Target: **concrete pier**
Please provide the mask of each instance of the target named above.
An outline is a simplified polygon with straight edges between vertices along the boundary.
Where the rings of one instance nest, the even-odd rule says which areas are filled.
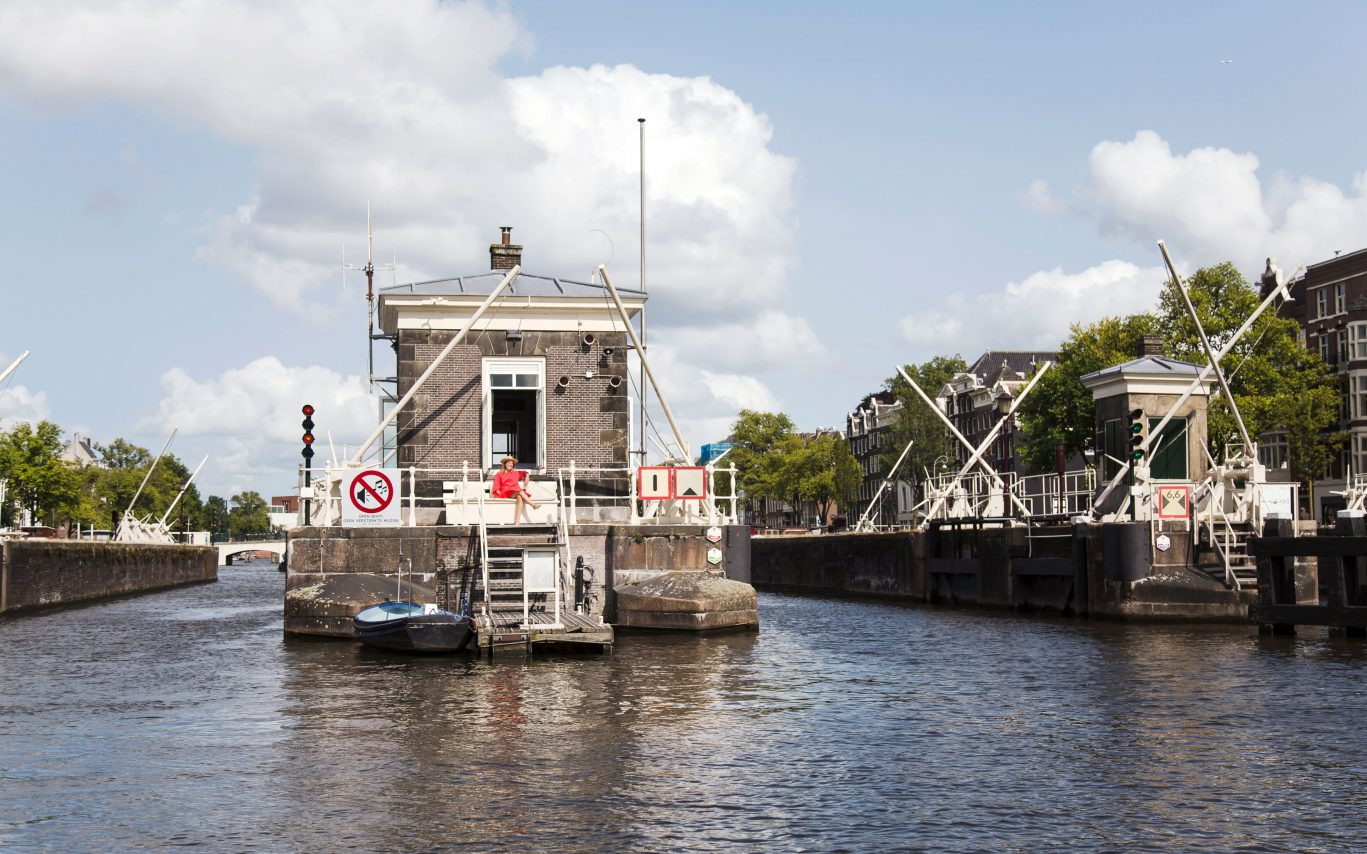
[[[562,604],[563,629],[546,629],[552,611],[542,599],[527,626],[521,626],[521,608],[501,610],[481,633],[481,642],[491,646],[552,644],[557,634],[582,634],[582,638],[558,638],[565,641],[599,638],[593,642],[612,643],[612,627],[620,621],[625,627],[697,631],[757,625],[758,616],[750,579],[750,535],[746,526],[723,526],[718,542],[707,539],[708,526],[588,524],[568,526],[568,544],[574,588]],[[478,572],[478,528],[467,526],[372,528],[304,527],[289,532],[284,625],[285,633],[346,638],[355,637],[350,617],[364,606],[394,595],[399,555],[402,550],[405,578],[433,596],[446,585],[460,585],[461,573]],[[534,527],[502,526],[489,528],[490,542],[529,544],[546,536]],[[455,607],[459,597],[451,596],[448,603]]]
[[[173,545],[155,545],[37,539],[6,541],[3,545],[3,563],[0,567],[0,615],[52,607],[86,603],[199,583],[216,581],[218,577],[218,552],[212,547]]]

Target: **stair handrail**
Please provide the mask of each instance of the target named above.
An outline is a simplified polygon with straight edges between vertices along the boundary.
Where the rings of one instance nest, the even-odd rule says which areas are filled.
[[[555,605],[555,624],[562,624],[561,616],[562,600],[567,583],[566,578],[569,568],[572,564],[566,507],[566,501],[563,489],[559,489],[559,493],[558,546],[558,552],[563,556],[563,560],[557,562],[557,585]]]
[[[1193,506],[1203,490],[1207,493],[1206,512],[1206,519],[1201,521],[1198,510],[1198,519],[1207,529],[1211,544],[1220,558],[1224,568],[1225,582],[1236,590],[1242,589],[1242,585],[1232,568],[1228,552],[1218,535],[1217,522],[1222,523],[1230,541],[1236,539],[1236,534],[1223,508],[1216,509],[1215,481],[1209,476],[1193,490]]]
[[[484,614],[491,627],[493,622],[490,584],[487,528],[482,487],[477,493],[478,524],[480,557],[483,589],[483,608]]]

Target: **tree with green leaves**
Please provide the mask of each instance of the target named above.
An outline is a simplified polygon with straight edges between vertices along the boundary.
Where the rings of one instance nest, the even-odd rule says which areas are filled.
[[[1056,445],[1063,445],[1068,455],[1095,450],[1095,407],[1091,392],[1082,385],[1080,378],[1089,373],[1136,358],[1144,336],[1156,333],[1160,328],[1158,318],[1149,314],[1137,314],[1126,317],[1111,317],[1086,325],[1073,324],[1069,338],[1060,344],[1058,361],[1039,381],[1016,411],[1025,440],[1017,446],[1023,462],[1032,471],[1052,471],[1055,466]]]
[[[955,441],[943,422],[926,404],[899,373],[888,379],[885,385],[902,405],[898,418],[887,433],[887,442],[879,456],[880,470],[889,472],[909,442],[913,444],[897,473],[898,477],[916,481],[921,479],[925,471],[933,471],[937,459],[943,456],[954,458]],[[939,390],[956,375],[967,371],[968,365],[960,356],[937,356],[919,365],[906,365],[904,369],[933,401]]]
[[[776,484],[778,490],[791,498],[794,508],[798,507],[804,499],[814,502],[819,517],[824,521],[828,519],[835,506],[848,505],[858,488],[863,475],[845,437],[835,433],[824,432],[814,436],[792,436],[781,443]]]
[[[256,491],[246,491],[232,496],[229,517],[231,530],[234,535],[246,535],[270,532],[269,507],[265,499]]]
[[[7,480],[7,497],[16,505],[29,510],[34,516],[52,524],[69,514],[80,502],[81,478],[74,465],[59,458],[64,446],[61,427],[45,420],[33,425],[21,422],[10,431],[0,435],[0,478]]]
[[[230,517],[227,501],[220,496],[211,495],[205,500],[202,521],[202,530],[208,530],[215,534],[228,532]]]
[[[784,497],[778,483],[783,443],[795,436],[793,421],[785,414],[742,409],[732,426],[728,440],[735,443],[727,458],[737,469],[737,479],[745,501],[753,512],[756,502],[769,498],[778,499]]]
[[[1286,432],[1292,477],[1303,484],[1322,476],[1344,438],[1336,432],[1341,396],[1333,376],[1318,355],[1299,344],[1297,322],[1266,310],[1220,363],[1252,441],[1267,432]],[[1256,286],[1248,282],[1233,264],[1227,262],[1198,270],[1186,282],[1188,294],[1213,351],[1221,350],[1262,301]],[[1165,351],[1174,358],[1200,365],[1208,363],[1196,329],[1179,294],[1170,285],[1164,289],[1160,302],[1161,326],[1166,334]],[[1208,440],[1212,457],[1223,460],[1225,444],[1240,441],[1232,410],[1215,389],[1208,410]]]

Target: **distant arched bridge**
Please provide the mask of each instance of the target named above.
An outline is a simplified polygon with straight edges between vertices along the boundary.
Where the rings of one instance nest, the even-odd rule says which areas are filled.
[[[234,562],[234,558],[245,553],[260,551],[269,552],[274,555],[274,560],[278,563],[285,558],[286,542],[282,539],[270,541],[248,541],[215,543],[214,547],[219,550],[219,565],[230,565]]]

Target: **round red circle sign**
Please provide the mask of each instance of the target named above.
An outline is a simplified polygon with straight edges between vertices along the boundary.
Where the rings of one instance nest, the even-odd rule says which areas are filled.
[[[392,503],[394,496],[393,485],[387,475],[377,470],[368,470],[355,475],[348,486],[348,499],[355,508],[364,513],[380,513]]]

